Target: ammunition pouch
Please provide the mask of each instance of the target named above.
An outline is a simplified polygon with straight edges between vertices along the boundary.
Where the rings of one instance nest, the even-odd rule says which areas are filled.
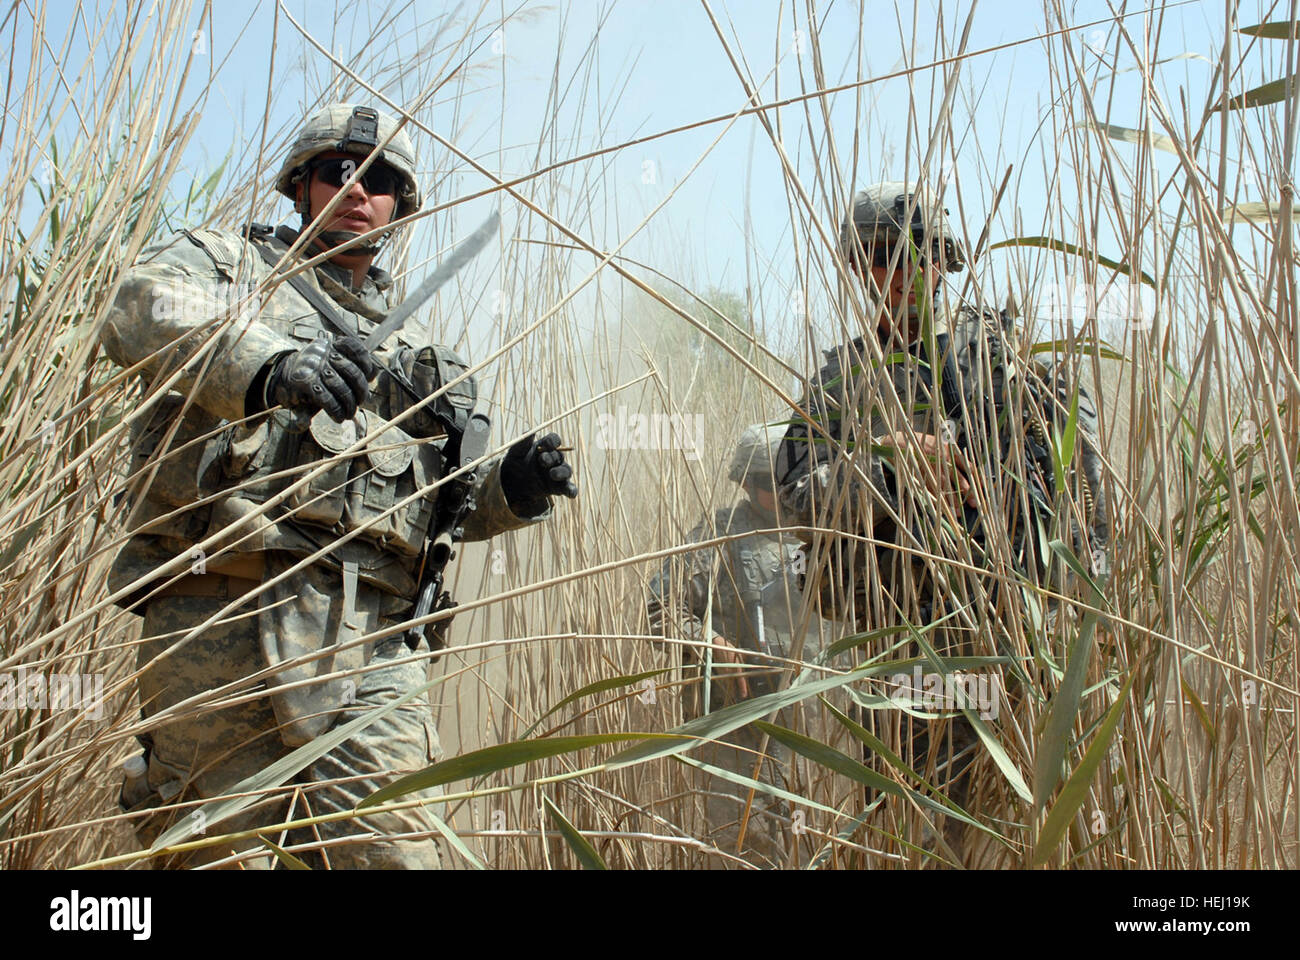
[[[336,422],[322,411],[317,412],[305,433],[293,433],[289,428],[289,417],[279,410],[263,426],[267,435],[250,485],[241,495],[259,502],[297,483],[303,475],[328,462],[327,468],[289,495],[283,506],[285,521],[322,529],[337,537],[356,532],[357,537],[408,559],[420,554],[433,519],[436,492],[424,495],[395,510],[390,509],[419,490],[434,484],[442,474],[442,455],[437,442],[415,439],[399,427],[389,426],[361,450],[340,457],[361,438],[360,428],[369,434],[383,423],[376,413],[362,409],[354,421]],[[291,475],[260,481],[256,478],[289,470]]]
[[[383,373],[381,390],[386,393],[390,410],[401,410],[412,405],[415,400],[411,393],[423,399],[460,377],[469,369],[469,364],[453,350],[443,345],[425,346],[417,351],[409,347],[397,349],[390,368],[407,381],[405,386],[398,384],[388,372]],[[478,396],[474,377],[466,377],[402,422],[403,426],[417,436],[438,436],[446,433],[446,423],[452,423],[462,432]]]

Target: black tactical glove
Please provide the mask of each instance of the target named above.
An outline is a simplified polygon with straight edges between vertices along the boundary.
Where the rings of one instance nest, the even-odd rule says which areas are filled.
[[[301,350],[279,357],[267,377],[263,394],[263,409],[278,404],[290,409],[312,412],[322,409],[338,423],[350,419],[369,395],[369,381],[377,374],[378,368],[359,339],[352,337],[329,338],[322,336]]]
[[[531,435],[514,444],[507,453],[502,463],[500,475],[503,490],[512,509],[518,514],[527,516],[541,513],[547,508],[546,498],[557,495],[576,498],[579,491],[572,479],[572,471],[559,448],[562,442],[558,434],[550,433],[538,440]]]

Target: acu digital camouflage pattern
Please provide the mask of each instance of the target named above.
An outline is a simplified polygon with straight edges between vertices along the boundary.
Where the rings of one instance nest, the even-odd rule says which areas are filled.
[[[648,608],[652,631],[706,643],[714,634],[743,650],[764,652],[778,658],[792,658],[802,599],[793,572],[801,559],[797,536],[756,533],[710,548],[693,551],[670,560],[651,582]],[[704,763],[797,793],[795,758],[785,746],[769,740],[764,760],[756,772],[764,735],[749,725],[692,751],[691,756]],[[787,865],[794,840],[792,811],[788,802],[755,790],[740,856],[760,866],[779,867]],[[730,854],[736,854],[739,827],[751,789],[701,772],[698,783],[708,830],[703,839]],[[699,524],[689,535],[689,542],[771,528],[779,523],[776,515],[762,512],[747,498],[735,507],[718,510],[712,521]],[[751,697],[773,692],[784,664],[753,657],[744,663],[770,669],[746,671]],[[715,710],[737,701],[735,680],[723,677],[712,682],[709,707]],[[688,686],[683,706],[684,720],[703,715],[703,682]],[[774,722],[807,732],[810,714],[800,705],[781,712]],[[819,619],[812,616],[800,659],[812,659],[820,648]],[[735,669],[714,658],[714,672]],[[687,655],[702,663],[702,652]],[[727,867],[728,861],[710,861]]]
[[[195,831],[191,840],[278,824],[293,819],[350,811],[364,798],[401,776],[427,767],[442,755],[426,693],[376,721],[307,767],[284,788],[233,817]],[[165,800],[169,805],[224,796],[238,783],[288,754],[269,698],[263,697],[203,714],[197,721],[165,723],[145,735],[151,744],[147,781],[156,794],[135,812],[142,814]],[[218,614],[229,601],[203,597],[164,597],[148,604],[139,657],[144,670],[138,682],[145,720],[186,699],[244,679],[261,656],[261,628],[256,618],[232,619],[245,611],[238,608],[167,658],[153,662],[193,626]],[[314,829],[325,842],[374,832],[378,838],[364,843],[348,841],[326,846],[323,853],[303,851],[295,854],[313,866],[339,869],[436,868],[440,864],[435,845],[427,839],[436,829],[427,811],[417,807],[319,824]],[[349,706],[336,716],[344,724],[426,682],[424,662],[396,662],[412,653],[404,643],[395,639],[366,646],[366,672],[349,678]],[[174,860],[169,867],[196,867],[242,851],[265,849],[255,836],[195,850]],[[172,822],[188,822],[194,831],[194,806],[174,811],[160,811],[132,820],[142,844],[149,846]],[[311,828],[289,834],[288,844],[316,840]],[[244,862],[245,867],[266,868],[275,863],[269,856]],[[437,791],[426,791],[403,799],[432,798]],[[280,844],[280,831],[266,830],[265,836]],[[295,784],[302,795],[291,805]],[[423,834],[398,840],[402,834]]]
[[[133,425],[133,476],[124,505],[130,538],[118,554],[110,575],[110,589],[135,588],[119,601],[124,607],[144,599],[159,566],[182,556],[196,573],[246,570],[250,559],[265,567],[264,583],[351,531],[359,534],[259,594],[257,615],[242,621],[241,676],[278,667],[268,686],[305,681],[300,687],[271,693],[263,739],[293,746],[308,742],[348,714],[352,689],[343,679],[310,682],[328,673],[361,668],[373,654],[372,645],[353,642],[385,618],[403,619],[416,597],[419,538],[431,518],[437,490],[394,512],[389,507],[441,477],[443,429],[426,409],[407,416],[349,459],[340,461],[279,509],[264,510],[263,503],[321,461],[393,420],[415,402],[382,372],[355,422],[340,425],[319,414],[307,433],[290,438],[279,414],[243,422],[246,394],[257,373],[276,356],[302,348],[329,329],[309,302],[285,282],[266,292],[271,269],[248,240],[233,232],[192,231],[148,252],[126,274],[100,337],[108,353],[120,366],[142,364],[141,377],[156,384],[180,371],[170,392],[156,391]],[[337,305],[345,323],[364,337],[387,308],[391,278],[374,267],[359,290],[351,290],[351,272],[326,263],[303,275]],[[478,540],[546,518],[550,512],[520,517],[510,509],[500,484],[500,455],[479,468],[474,490],[477,508],[464,523],[465,540]],[[386,364],[399,365],[425,395],[467,366],[447,348],[418,348],[399,331],[373,353]],[[192,641],[152,669],[156,688],[218,686],[203,679],[213,653]],[[175,737],[196,742],[215,735],[205,714]],[[295,235],[282,227],[271,247],[282,253]],[[199,557],[195,544],[219,532],[220,540]],[[473,404],[472,379],[459,385],[460,401]],[[168,598],[176,629],[186,605]],[[169,761],[190,770],[198,759],[172,756]],[[231,753],[217,765],[237,762]]]

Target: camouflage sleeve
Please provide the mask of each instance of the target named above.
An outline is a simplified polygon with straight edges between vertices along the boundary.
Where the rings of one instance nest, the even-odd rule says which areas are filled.
[[[711,601],[710,591],[717,552],[711,548],[672,556],[665,561],[658,574],[651,580],[647,605],[651,632],[664,636],[679,635],[691,641],[706,641],[711,638],[706,634],[704,621]],[[697,542],[705,533],[703,527],[698,527],[690,533],[689,542]]]
[[[803,405],[821,431],[806,421],[792,423],[778,453],[776,471],[777,491],[782,507],[792,523],[846,529],[862,529],[861,511],[872,509],[873,500],[897,507],[891,467],[870,450],[871,422],[863,418],[842,416],[844,394],[853,395],[853,376],[841,376],[842,363],[834,354],[806,392]],[[833,518],[828,515],[847,484],[848,490],[838,514]],[[860,361],[860,346],[851,348]],[[846,439],[844,426],[849,425]]]
[[[470,513],[463,524],[464,541],[480,541],[489,539],[497,534],[524,527],[548,519],[553,512],[549,505],[540,513],[529,515],[518,515],[508,504],[500,479],[501,464],[504,458],[504,453],[484,463],[478,470],[474,490],[476,509]]]
[[[195,403],[217,417],[234,420],[245,416],[245,394],[259,370],[275,356],[298,348],[292,340],[258,321],[257,308],[240,307],[240,291],[252,291],[252,284],[233,285],[202,248],[184,236],[152,251],[126,273],[99,336],[108,355],[124,368],[142,362],[148,376],[167,375],[182,367],[183,375],[173,390],[192,395]],[[202,349],[214,333],[217,341],[209,349]],[[235,319],[223,325],[225,315],[234,315]]]

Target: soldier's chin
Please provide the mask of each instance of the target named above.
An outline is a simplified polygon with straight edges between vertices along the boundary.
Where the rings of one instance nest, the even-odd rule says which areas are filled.
[[[324,248],[333,249],[351,241],[362,235],[357,231],[335,229],[319,232],[318,237]],[[379,249],[377,240],[372,239],[366,243],[353,246],[341,252],[341,255],[375,254]]]
[[[887,317],[887,322],[890,330],[899,330],[905,332],[908,339],[915,339],[919,334],[919,313],[914,303],[909,303],[906,308],[900,313],[897,306],[888,308]]]

